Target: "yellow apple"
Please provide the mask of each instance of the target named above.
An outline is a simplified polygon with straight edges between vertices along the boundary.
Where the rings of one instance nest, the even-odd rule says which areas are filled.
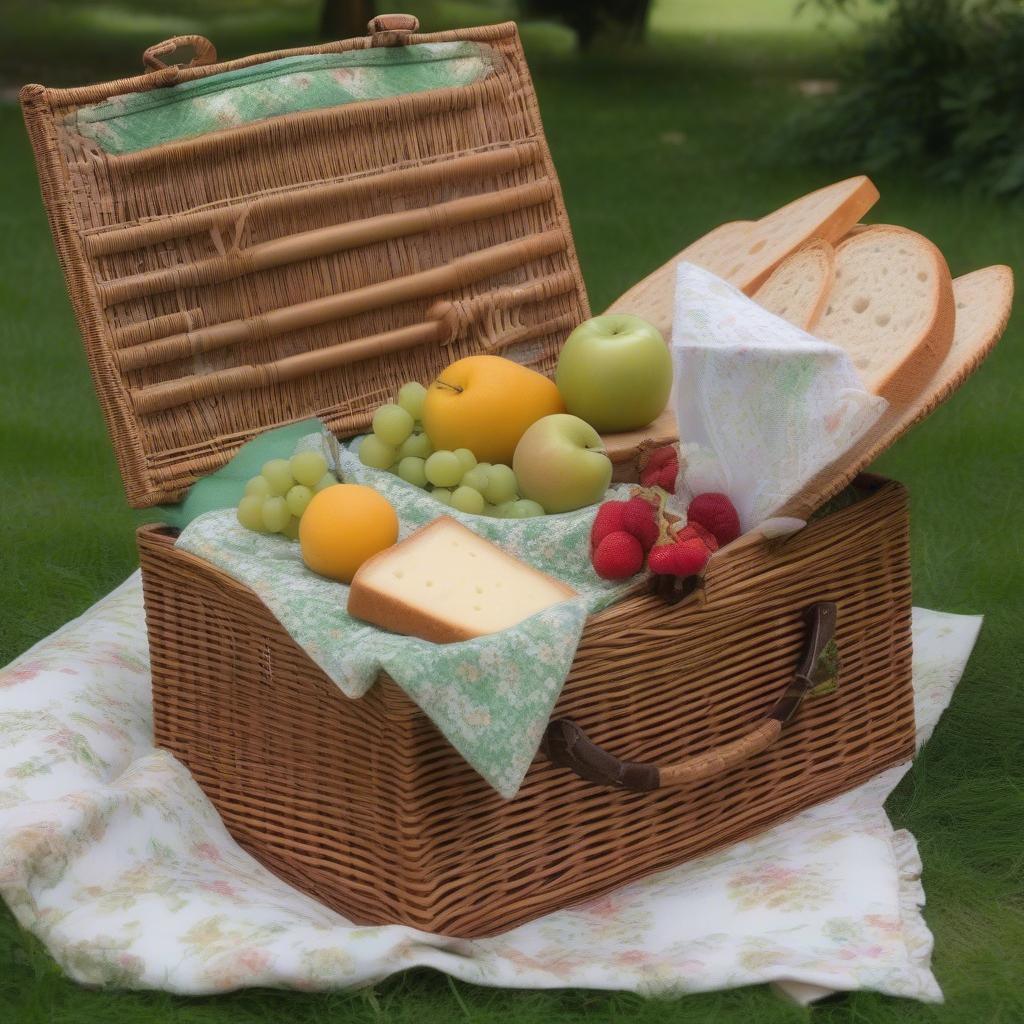
[[[481,462],[510,465],[519,440],[531,425],[543,417],[564,411],[563,401],[554,383],[542,375],[509,359],[488,355],[477,355],[461,359],[452,364],[432,382],[424,399],[422,417],[423,427],[435,450],[469,449]]]
[[[601,437],[593,427],[578,417],[567,414],[554,414],[539,420],[525,432],[515,452],[513,466],[522,496],[536,502],[549,514],[575,510],[599,502],[610,484],[613,467],[605,452]]]

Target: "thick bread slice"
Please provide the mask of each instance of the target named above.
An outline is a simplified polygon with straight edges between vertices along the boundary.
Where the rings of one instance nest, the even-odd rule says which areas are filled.
[[[442,516],[400,542],[367,560],[353,578],[347,605],[348,614],[388,630],[442,644],[459,641],[507,629],[545,608],[576,596],[574,589],[524,563],[478,535],[449,516]]]
[[[834,282],[835,254],[833,246],[822,239],[813,239],[780,263],[767,280],[753,296],[754,300],[771,312],[808,331],[812,331],[824,310]]]
[[[670,260],[636,284],[606,309],[604,313],[632,313],[647,320],[659,329],[666,341],[670,343],[675,287],[675,268],[680,261],[688,261],[709,269],[719,264],[724,253],[742,250],[756,221],[734,221],[721,224],[679,252]]]
[[[911,403],[903,407],[892,405],[868,435],[839,461],[822,472],[797,496],[789,500],[776,514],[805,518],[840,491],[907,432],[953,395],[978,368],[1002,336],[1010,316],[1014,291],[1013,273],[1008,266],[997,265],[981,269],[956,279],[953,284],[956,319],[954,339],[949,352],[939,368]]]
[[[926,417],[953,394],[978,368],[1000,339],[1009,321],[1014,295],[1014,276],[1009,266],[995,265],[960,276],[953,281],[953,292],[956,320],[953,342],[945,359],[914,402],[899,418],[892,420],[887,433],[882,439],[879,454],[909,428]]]
[[[815,334],[847,350],[866,388],[896,404],[908,405],[945,359],[952,344],[955,325],[952,280],[944,257],[932,242],[907,228],[878,224],[848,237],[836,247],[835,283]]]
[[[868,177],[859,176],[838,182],[797,199],[744,229],[742,221],[721,226],[679,253],[615,301],[606,312],[633,313],[653,323],[666,338],[670,338],[674,299],[676,265],[683,260],[693,262],[729,281],[750,295],[757,290],[779,263],[803,244],[816,236],[835,244],[873,206],[880,194]]]

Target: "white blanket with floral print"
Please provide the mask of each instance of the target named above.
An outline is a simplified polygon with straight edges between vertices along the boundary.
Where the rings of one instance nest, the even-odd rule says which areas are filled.
[[[147,653],[138,574],[94,607],[0,671],[0,891],[22,925],[39,937],[68,974],[83,983],[199,994],[255,985],[323,989],[364,984],[413,966],[430,966],[474,983],[521,988],[581,987],[683,993],[774,981],[801,1000],[832,990],[868,989],[935,1002],[942,996],[929,967],[931,937],[919,912],[924,900],[915,842],[907,831],[894,831],[881,805],[906,768],[893,768],[850,794],[821,805],[747,842],[641,881],[579,908],[557,913],[497,937],[470,941],[431,936],[402,926],[357,927],[277,879],[236,845],[186,770],[168,754],[152,747]],[[952,694],[977,635],[981,619],[915,610],[915,684],[920,743],[926,739]]]

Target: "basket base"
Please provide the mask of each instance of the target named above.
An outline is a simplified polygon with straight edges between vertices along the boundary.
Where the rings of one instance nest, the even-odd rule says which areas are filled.
[[[635,794],[588,784],[537,756],[516,799],[504,801],[469,767],[395,684],[384,676],[362,700],[348,700],[296,646],[253,593],[207,564],[174,548],[167,531],[145,526],[139,536],[153,672],[156,739],[188,766],[238,841],[275,873],[358,924],[401,923],[442,935],[489,936],[750,836],[913,756],[914,743],[906,494],[899,485],[868,480],[863,498],[811,524],[797,535],[772,545],[739,543],[710,565],[703,591],[671,608],[649,596],[632,597],[589,619],[555,714],[574,719],[599,745],[626,760],[669,763],[733,740],[762,719],[793,672],[803,642],[802,610],[816,601],[837,602],[841,681],[837,692],[808,699],[778,742],[736,769],[688,787]]]

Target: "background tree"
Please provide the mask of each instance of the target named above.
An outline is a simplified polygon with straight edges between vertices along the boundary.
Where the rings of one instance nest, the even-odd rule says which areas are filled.
[[[374,0],[323,0],[319,20],[319,35],[325,39],[344,39],[364,35],[368,23],[376,14]],[[401,9],[401,4],[397,4],[395,10]]]
[[[886,7],[883,17],[864,20],[860,45],[840,69],[840,87],[836,95],[819,98],[794,121],[795,139],[788,133],[786,147],[799,146],[804,156],[872,171],[907,164],[944,181],[971,185],[995,194],[1024,194],[1024,59],[1024,6],[1017,0],[804,0],[828,11],[856,16],[869,5]]]

